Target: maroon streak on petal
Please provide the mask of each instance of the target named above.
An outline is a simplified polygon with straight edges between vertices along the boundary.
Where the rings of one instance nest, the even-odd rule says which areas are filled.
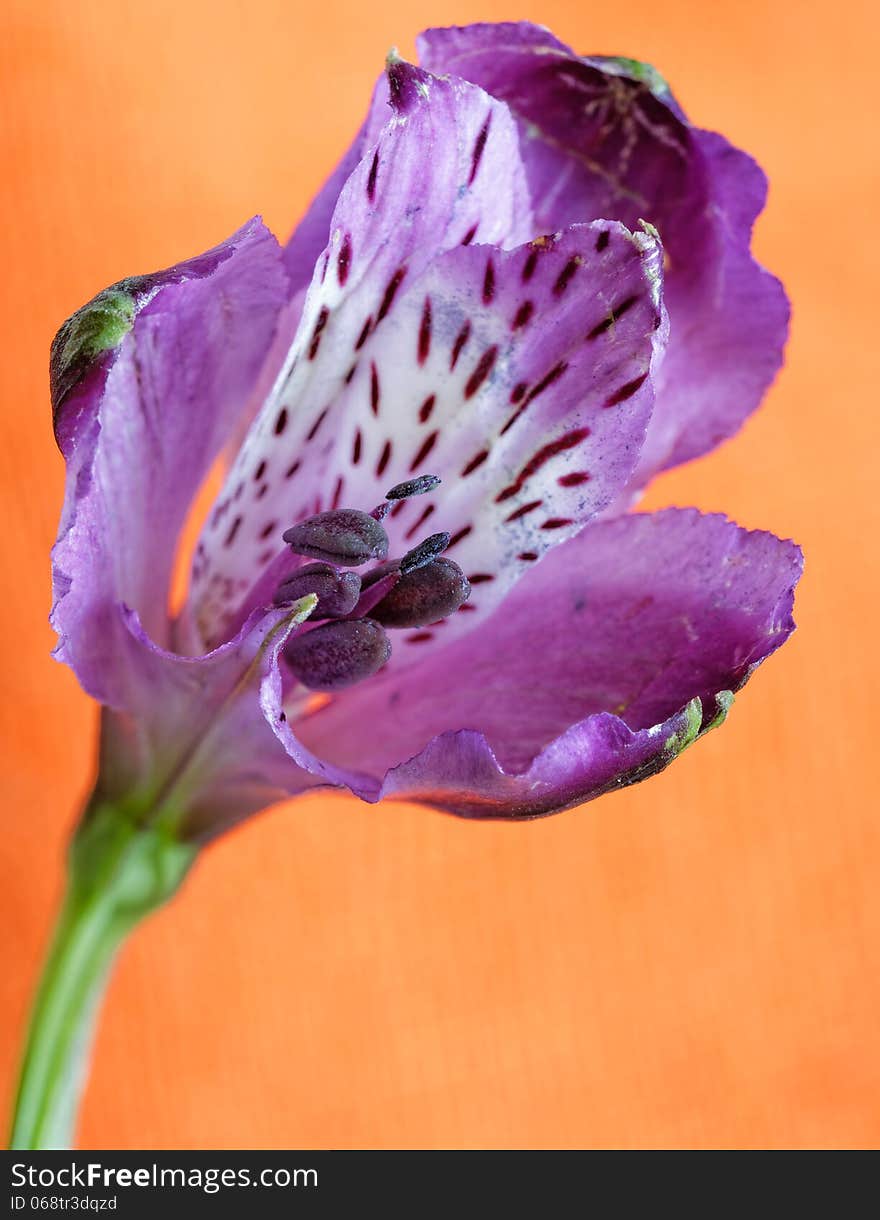
[[[491,111],[477,137],[473,149],[470,174],[468,180],[468,186],[472,185],[479,169],[486,143],[492,118]]]
[[[498,352],[497,346],[493,345],[484,352],[470,376],[465,386],[464,393],[464,398],[471,398],[479,389],[491,372],[497,358]]]
[[[450,361],[450,371],[454,371],[461,353],[469,338],[471,331],[471,323],[467,319],[462,326],[457,336],[453,345]]]
[[[376,322],[379,323],[386,317],[390,310],[402,282],[406,274],[406,267],[398,267],[394,273],[386,288],[376,316]]]
[[[432,325],[432,313],[430,296],[426,296],[423,307],[418,339],[418,363],[424,365],[430,353]]]
[[[574,429],[556,440],[545,445],[529,459],[514,483],[507,486],[496,496],[496,502],[503,502],[519,492],[529,479],[541,469],[547,462],[558,454],[575,447],[589,435],[589,428]]]

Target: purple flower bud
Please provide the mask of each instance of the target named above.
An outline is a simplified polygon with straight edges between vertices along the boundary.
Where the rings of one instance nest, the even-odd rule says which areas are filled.
[[[402,628],[424,626],[442,619],[455,612],[470,596],[470,583],[455,562],[440,556],[422,566],[401,575],[398,582],[372,610],[373,618],[389,628]]]
[[[402,574],[407,574],[429,563],[444,551],[449,544],[451,535],[447,532],[438,532],[426,538],[414,548],[405,554],[400,561],[399,567]]]
[[[284,656],[296,677],[309,689],[323,691],[334,691],[342,689],[371,676],[385,664],[391,653],[390,641],[382,627],[370,619],[361,619],[327,623],[293,638],[285,647]]]
[[[293,573],[279,586],[274,598],[275,605],[281,605],[296,601],[309,594],[315,594],[318,598],[318,604],[312,618],[333,618],[344,617],[354,609],[360,595],[361,579],[355,572],[341,572],[326,563],[314,563],[306,565]]]
[[[349,567],[359,566],[371,559],[384,559],[388,551],[388,538],[382,526],[368,513],[352,509],[342,509],[318,514],[299,523],[284,532],[283,538],[295,553],[317,559],[326,560],[338,565]]]

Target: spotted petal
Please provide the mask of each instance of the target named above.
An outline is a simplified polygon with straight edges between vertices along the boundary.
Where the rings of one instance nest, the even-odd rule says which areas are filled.
[[[687,120],[661,76],[649,65],[616,57],[580,58],[543,28],[524,22],[429,31],[419,39],[421,59],[431,71],[456,73],[508,102],[520,120],[523,156],[538,222],[549,230],[599,216],[616,218],[631,227],[642,217],[658,227],[667,258],[666,299],[671,325],[669,352],[658,377],[657,400],[637,479],[641,485],[659,470],[701,455],[735,432],[760,401],[780,365],[787,331],[788,307],[781,285],[754,262],[749,249],[752,226],[765,201],[766,182],[755,162],[717,135],[696,129]]]
[[[250,548],[279,532],[279,524],[327,504],[321,496],[332,488],[332,504],[375,505],[390,484],[420,473],[437,472],[444,482],[428,495],[399,503],[385,521],[395,552],[401,554],[432,528],[451,532],[450,555],[484,584],[445,635],[475,624],[533,561],[602,511],[627,483],[637,460],[651,408],[650,370],[664,336],[659,298],[660,251],[650,235],[630,233],[617,225],[595,224],[510,251],[480,246],[456,249],[439,257],[397,302],[378,331],[362,346],[362,363],[348,382],[338,376],[333,401],[319,412],[298,406],[289,426],[294,445],[248,455],[261,475],[280,458],[301,463],[289,490],[284,479],[248,517],[239,509]],[[353,353],[342,353],[328,340],[325,359],[344,368]],[[432,633],[420,630],[404,638],[424,646]]]
[[[791,602],[802,564],[798,548],[767,533],[743,531],[721,516],[703,516],[695,510],[669,510],[652,515],[633,515],[597,523],[545,556],[483,626],[400,673],[386,673],[301,722],[297,735],[309,750],[339,767],[370,773],[374,783],[359,790],[368,799],[398,795],[473,816],[535,816],[586,800],[660,770],[720,715],[757,665],[783,643],[793,629]]]
[[[67,462],[67,489],[59,536],[53,554],[56,601],[52,621],[60,637],[56,656],[73,666],[84,688],[102,702],[119,706],[124,697],[127,639],[120,634],[117,607],[121,602],[136,610],[147,633],[160,644],[169,644],[168,586],[181,527],[193,496],[241,412],[270,341],[286,285],[276,242],[259,221],[252,221],[214,251],[159,274],[125,281],[102,293],[63,326],[52,348],[52,375],[56,431]]]
[[[399,301],[439,254],[474,238],[510,247],[534,235],[515,127],[506,107],[470,84],[437,80],[403,63],[393,63],[388,71],[397,113],[346,183],[333,214],[331,243],[318,263],[296,339],[274,390],[245,442],[207,527],[193,576],[193,602],[205,639],[217,637],[218,625],[229,619],[231,605],[251,585],[265,562],[263,556],[280,521],[288,525],[334,500],[340,469],[328,483],[326,454],[336,446],[341,407],[349,391],[361,399],[368,415],[375,415],[382,389],[375,353],[378,345],[386,354],[393,313]]]
[[[335,312],[322,305],[316,325],[300,339],[298,362],[276,392],[244,448],[204,542],[208,558],[197,582],[203,628],[210,635],[218,612],[229,611],[275,555],[281,529],[311,513],[342,504],[370,508],[391,484],[424,472],[439,472],[444,482],[431,494],[397,505],[385,522],[396,554],[406,551],[426,532],[439,527],[453,535],[449,553],[484,585],[444,634],[454,634],[490,611],[517,576],[543,553],[603,510],[628,482],[637,459],[651,409],[651,365],[663,342],[659,249],[652,236],[613,224],[586,225],[506,251],[499,243],[511,225],[497,226],[498,244],[457,246],[427,259],[421,246],[395,252],[378,282],[382,296],[367,284],[334,286]],[[441,185],[480,184],[482,171],[475,155],[493,157],[492,133],[502,137],[507,115],[495,111],[487,128],[485,95],[463,94],[477,143]],[[343,279],[354,279],[357,249],[370,249],[345,217],[344,205],[355,177],[343,196],[333,230],[346,234],[338,248],[347,252]],[[429,630],[408,633],[405,641],[422,646],[433,638]],[[446,85],[433,81],[431,99]],[[327,281],[314,289],[322,300]],[[405,142],[406,128],[391,133]],[[394,665],[407,654],[396,649]]]

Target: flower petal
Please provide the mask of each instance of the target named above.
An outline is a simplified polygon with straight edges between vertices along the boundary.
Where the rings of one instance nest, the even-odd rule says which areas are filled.
[[[114,611],[127,640],[125,712],[105,710],[102,738],[102,795],[127,800],[150,796],[154,814],[180,824],[184,837],[203,841],[280,798],[301,792],[322,782],[320,777],[294,763],[266,722],[280,716],[277,697],[280,689],[279,653],[292,632],[308,617],[316,601],[308,597],[291,606],[252,616],[235,638],[204,657],[187,657],[159,648],[144,631],[136,613],[120,605]]]
[[[368,415],[376,414],[383,391],[372,347],[392,338],[396,313],[405,294],[438,255],[474,238],[510,247],[534,235],[514,124],[505,106],[468,83],[440,81],[406,64],[394,63],[388,69],[396,112],[343,188],[333,217],[331,243],[318,263],[298,333],[286,365],[239,455],[202,538],[208,561],[194,571],[193,602],[205,639],[217,638],[218,624],[229,620],[239,585],[251,586],[264,565],[273,521],[290,525],[344,495],[349,506],[371,508],[353,503],[326,460],[338,441],[339,419],[334,417],[349,392],[359,396]]]
[[[61,328],[52,349],[52,383],[56,433],[67,462],[67,489],[59,535],[53,554],[56,601],[51,620],[61,638],[55,655],[73,667],[85,690],[106,704],[124,706],[126,639],[114,607],[122,601],[137,612],[146,632],[161,645],[169,643],[168,586],[180,531],[193,496],[233,430],[272,338],[277,313],[286,295],[278,244],[258,220],[253,220],[214,251],[155,275],[124,281],[96,297]]]
[[[724,718],[729,702],[721,696],[706,720],[700,700],[695,700],[667,720],[648,729],[632,732],[621,718],[602,712],[577,723],[549,744],[523,773],[509,773],[502,767],[484,735],[467,729],[436,736],[415,758],[390,771],[382,787],[380,799],[396,798],[417,801],[463,817],[514,819],[535,818],[559,812],[657,775],[700,735]]]
[[[392,484],[425,471],[445,479],[437,491],[397,505],[385,522],[395,552],[402,555],[427,531],[439,527],[452,534],[451,557],[483,578],[486,585],[444,634],[454,634],[490,611],[513,581],[543,553],[607,507],[631,477],[650,415],[652,360],[665,339],[660,302],[661,253],[653,237],[612,224],[575,227],[563,234],[506,250],[521,205],[503,218],[489,196],[517,192],[519,177],[509,115],[473,87],[414,77],[428,92],[405,123],[393,124],[344,190],[333,226],[337,249],[335,270],[316,278],[307,312],[315,321],[300,334],[289,368],[247,440],[204,537],[206,560],[194,583],[194,603],[205,640],[220,640],[242,617],[240,588],[254,588],[277,553],[281,530],[308,515],[342,505],[370,509]],[[408,202],[391,193],[389,218],[356,223],[349,218],[373,189],[378,209],[382,175],[370,186],[376,163],[403,177]],[[435,140],[435,184],[405,181],[429,136]],[[485,236],[498,244],[458,245],[488,208],[492,219]],[[400,209],[422,227],[422,213],[439,209],[434,227],[400,235]],[[406,637],[423,647],[432,634],[422,630]]]
[[[599,222],[508,251],[480,245],[442,254],[413,284],[363,349],[363,364],[347,384],[339,377],[334,398],[319,411],[290,404],[290,437],[280,455],[263,449],[248,458],[266,479],[269,462],[307,461],[290,488],[282,477],[252,510],[242,506],[241,551],[261,549],[283,523],[314,509],[328,489],[333,489],[333,504],[375,505],[392,483],[426,473],[440,474],[443,482],[425,495],[399,502],[384,521],[395,554],[401,555],[436,527],[451,534],[450,555],[468,570],[481,574],[484,587],[443,635],[474,626],[543,552],[574,533],[620,495],[632,475],[652,407],[651,367],[665,337],[659,294],[661,251],[651,236]],[[329,339],[325,362],[344,370],[352,354],[338,351]],[[432,633],[421,631],[404,637],[424,648]],[[212,568],[231,579],[232,567]]]
[[[310,751],[334,764],[385,777],[381,793],[426,801],[458,813],[521,816],[549,812],[643,777],[666,764],[696,733],[710,726],[758,664],[783,643],[794,628],[790,610],[802,560],[798,548],[767,533],[744,531],[724,518],[684,509],[597,522],[546,556],[482,627],[401,673],[381,674],[298,724],[297,735]]]
[[[658,228],[667,258],[666,299],[671,325],[669,354],[658,376],[656,405],[636,480],[641,485],[659,470],[701,455],[735,432],[760,401],[780,365],[787,332],[788,308],[782,286],[751,259],[751,228],[767,193],[763,176],[753,161],[719,136],[691,127],[660,75],[650,65],[615,57],[579,58],[543,28],[525,23],[427,31],[419,40],[421,59],[431,71],[456,73],[506,101],[521,121],[523,155],[537,220],[548,230],[599,216],[614,217],[631,227],[642,217]]]
[[[687,262],[669,270],[667,304],[679,330],[658,377],[657,402],[636,479],[643,486],[656,472],[703,455],[734,434],[759,404],[782,364],[791,310],[782,284],[755,261],[750,252],[751,229],[766,200],[766,178],[756,162],[715,133],[691,129],[693,147],[703,160],[709,185],[708,213],[711,222],[700,243],[697,229]],[[681,249],[688,221],[683,217],[665,229]]]

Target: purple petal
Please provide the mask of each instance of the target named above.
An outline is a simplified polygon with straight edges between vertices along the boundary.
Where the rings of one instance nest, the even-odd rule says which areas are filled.
[[[767,533],[744,531],[720,516],[703,516],[695,510],[670,510],[597,523],[546,556],[481,628],[430,655],[423,664],[377,676],[296,726],[301,741],[310,751],[337,766],[386,777],[380,793],[422,800],[460,813],[523,816],[549,812],[652,774],[714,722],[757,665],[784,642],[794,627],[790,612],[802,562],[798,548]]]
[[[74,668],[84,689],[106,704],[124,706],[126,640],[114,607],[122,601],[138,613],[145,631],[160,644],[169,643],[168,588],[180,531],[195,492],[234,429],[273,336],[276,317],[286,293],[277,242],[256,219],[212,252],[156,275],[127,280],[101,294],[62,327],[52,351],[53,402],[58,440],[67,460],[67,489],[59,535],[53,554],[56,599],[52,621],[60,637],[56,655]]]
[[[387,426],[399,404],[401,388],[392,382],[418,363],[414,348],[408,361],[400,359],[401,326],[409,326],[410,312],[401,305],[436,257],[473,237],[502,246],[514,246],[534,234],[515,127],[506,107],[472,85],[436,80],[406,64],[392,64],[398,112],[346,183],[333,214],[331,244],[317,265],[299,331],[284,370],[241,451],[202,539],[209,562],[194,574],[193,595],[206,638],[217,638],[217,625],[230,621],[241,582],[250,588],[266,561],[263,557],[274,536],[276,551],[281,531],[306,516],[339,504],[370,510],[377,501],[371,479],[369,500],[355,500],[344,476],[351,465],[357,427]],[[369,453],[370,464],[377,467],[381,453]],[[379,497],[395,479],[383,479]],[[230,538],[231,522],[241,522]]]
[[[400,293],[386,317],[362,344],[363,321],[326,323],[314,360],[302,362],[281,407],[276,399],[249,439],[230,481],[249,487],[240,533],[227,546],[221,524],[204,538],[209,559],[196,592],[201,622],[210,622],[211,591],[253,583],[272,556],[265,540],[323,504],[371,507],[393,483],[419,474],[438,473],[443,481],[424,495],[400,502],[382,522],[399,557],[436,529],[451,533],[450,556],[466,570],[484,574],[484,586],[469,612],[443,628],[447,636],[475,625],[543,552],[567,538],[619,496],[631,477],[651,412],[651,365],[666,336],[659,296],[661,253],[653,237],[601,222],[510,250],[473,245],[444,252]],[[213,605],[234,625],[235,607],[218,596]],[[391,663],[406,660],[406,642]],[[410,639],[424,649],[426,632]]]
[[[752,227],[766,199],[766,178],[756,163],[718,134],[692,129],[693,148],[703,159],[709,185],[708,211],[712,228],[690,250],[691,267],[683,263],[667,272],[665,301],[679,333],[677,341],[671,334],[667,357],[658,375],[656,408],[637,475],[638,483],[645,484],[657,470],[671,467],[707,453],[735,433],[760,402],[781,366],[788,333],[789,306],[782,284],[755,262],[749,250]],[[682,219],[678,232],[680,241],[687,222]],[[665,231],[677,232],[668,224]]]
[[[136,614],[124,606],[114,608],[119,627],[127,638],[125,711],[105,711],[101,775],[104,795],[129,799],[132,793],[156,791],[161,795],[153,815],[177,819],[185,812],[184,836],[197,839],[212,837],[244,817],[285,796],[297,794],[322,781],[310,771],[295,765],[269,726],[282,716],[279,704],[280,677],[278,660],[281,649],[315,604],[313,599],[252,616],[235,638],[203,657],[185,657],[159,648],[146,634]]]
[[[660,76],[650,65],[613,57],[581,59],[541,27],[522,23],[427,31],[420,40],[421,59],[431,71],[456,73],[506,101],[521,121],[522,150],[537,220],[547,231],[599,216],[613,217],[632,227],[642,217],[658,228],[668,261],[665,299],[671,322],[669,353],[658,376],[656,407],[635,481],[643,485],[658,470],[701,455],[735,432],[760,401],[780,365],[787,332],[788,306],[781,285],[754,262],[750,253],[751,228],[766,198],[764,177],[752,160],[718,136],[691,126]]]

